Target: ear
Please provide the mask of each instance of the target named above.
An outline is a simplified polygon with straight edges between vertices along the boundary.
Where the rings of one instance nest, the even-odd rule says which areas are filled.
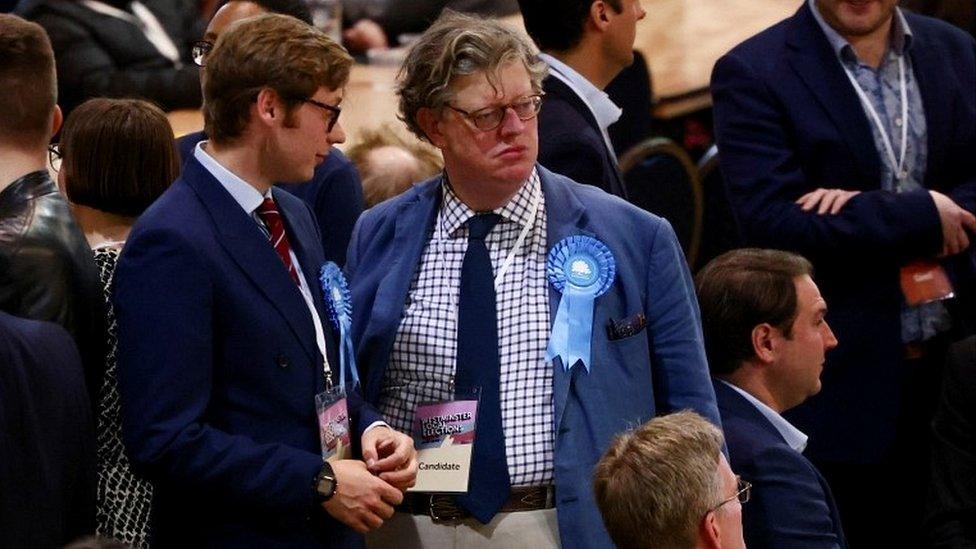
[[[717,520],[715,511],[709,511],[700,524],[699,529],[699,536],[700,546],[711,549],[721,549],[721,531]]]
[[[609,25],[612,13],[612,8],[603,0],[596,0],[590,5],[590,9],[588,22],[592,24],[597,30],[604,31],[609,27]]]
[[[263,88],[258,94],[255,102],[256,120],[266,126],[274,125],[276,121],[280,123],[284,121],[286,115],[284,105],[281,101],[277,92],[270,88]]]
[[[440,117],[434,110],[427,107],[422,107],[417,113],[417,123],[433,145],[439,149],[444,149],[446,145],[446,138],[440,129]]]
[[[51,137],[55,136],[61,128],[63,121],[63,113],[58,104],[54,105],[54,110],[52,120]]]
[[[776,347],[775,340],[779,334],[779,331],[767,323],[763,323],[754,327],[751,334],[752,345],[755,356],[763,363],[767,364],[773,362],[776,357]]]

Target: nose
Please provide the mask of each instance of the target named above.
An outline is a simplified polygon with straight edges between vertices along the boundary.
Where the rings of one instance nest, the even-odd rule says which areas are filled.
[[[643,7],[642,2],[635,2],[634,4],[637,11],[637,20],[642,20],[646,15],[646,11]]]
[[[838,344],[838,340],[825,320],[823,324],[825,332],[824,337],[824,342],[825,350],[829,350],[835,348]]]
[[[521,133],[525,130],[526,123],[519,118],[512,107],[506,107],[504,117],[502,123],[499,128],[503,136],[504,135],[516,135]]]
[[[331,131],[327,134],[327,138],[330,144],[340,144],[346,142],[346,135],[342,126],[341,122],[337,121],[336,122]]]

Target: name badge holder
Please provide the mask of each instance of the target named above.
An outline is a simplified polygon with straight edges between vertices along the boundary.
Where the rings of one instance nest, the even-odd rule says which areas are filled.
[[[907,305],[913,307],[953,298],[955,296],[953,287],[943,267],[936,260],[924,259],[914,261],[902,267],[900,273],[900,284]]]
[[[467,493],[477,429],[477,419],[481,390],[479,386],[468,389],[455,390],[453,400],[427,401],[418,405],[415,412],[412,432],[418,456],[418,472],[415,486],[407,490],[413,492],[463,494]]]
[[[346,370],[350,371],[354,388],[359,382],[352,345],[350,340],[351,302],[347,283],[343,274],[335,263],[329,261],[321,268],[320,281],[331,321],[339,332],[340,338],[339,348],[340,364],[339,384],[333,386],[330,368],[327,361],[323,360],[326,390],[315,396],[316,412],[319,424],[322,455],[323,460],[332,461],[352,458],[351,434],[346,394]]]

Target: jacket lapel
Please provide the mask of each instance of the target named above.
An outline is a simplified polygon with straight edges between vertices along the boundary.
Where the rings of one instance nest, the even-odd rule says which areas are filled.
[[[936,41],[926,41],[926,36],[917,30],[920,25],[914,25],[912,38],[913,43],[909,53],[916,82],[922,101],[926,121],[928,154],[926,170],[927,188],[937,188],[945,182],[935,181],[929,176],[941,173],[940,167],[946,162],[945,151],[949,149],[946,142],[953,133],[946,130],[955,126],[952,119],[952,110],[945,107],[952,104],[946,92],[955,90],[945,87],[946,82],[951,80],[945,78],[946,65],[945,61],[949,56]],[[912,14],[906,14],[906,18],[910,18]]]
[[[312,320],[300,292],[283,266],[281,260],[253,219],[249,217],[215,178],[192,157],[184,167],[184,178],[197,194],[210,214],[217,232],[221,234],[220,243],[243,272],[282,316],[313,362],[317,358],[318,352]]]
[[[578,234],[589,234],[585,207],[572,192],[569,186],[556,180],[553,173],[537,165],[545,201],[547,221],[547,253],[564,238]],[[551,366],[554,370],[553,375],[554,425],[557,433],[562,419],[572,382],[575,368],[567,371],[559,358],[555,358]],[[549,300],[550,322],[555,320],[561,296],[547,281]],[[597,299],[594,306],[598,307],[601,300]]]
[[[805,1],[797,14],[793,16],[787,42],[792,50],[789,60],[791,66],[810,90],[845,141],[863,175],[860,185],[866,188],[877,188],[880,183],[880,159],[874,144],[874,138],[866,115],[858,97],[822,30],[815,19],[808,5]]]

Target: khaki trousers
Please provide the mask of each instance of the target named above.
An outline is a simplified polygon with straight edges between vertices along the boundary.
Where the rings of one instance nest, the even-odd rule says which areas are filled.
[[[558,549],[560,545],[556,514],[556,509],[498,513],[489,524],[484,525],[472,517],[455,523],[437,524],[428,516],[397,513],[378,530],[367,535],[367,549],[478,549],[482,548],[501,549]]]

